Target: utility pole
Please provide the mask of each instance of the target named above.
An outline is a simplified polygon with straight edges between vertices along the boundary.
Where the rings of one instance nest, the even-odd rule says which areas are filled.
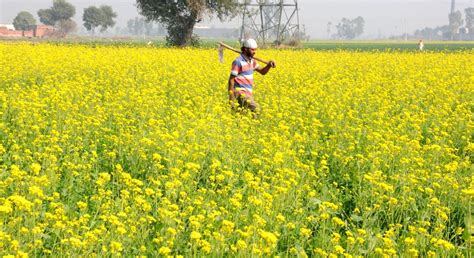
[[[455,10],[455,0],[451,0],[451,10],[449,18],[450,16],[454,14]],[[451,26],[453,26],[451,18],[449,20],[451,41],[452,40],[454,40],[454,33],[451,28]]]
[[[328,22],[327,25],[327,39],[329,40],[330,39],[330,35],[331,31],[332,22]]]
[[[404,19],[405,27],[405,42],[408,42],[408,35],[407,24],[406,19]]]

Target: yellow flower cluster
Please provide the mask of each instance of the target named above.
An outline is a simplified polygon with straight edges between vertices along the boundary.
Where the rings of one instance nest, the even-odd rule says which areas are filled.
[[[257,120],[249,114],[233,113],[227,103],[227,81],[231,66],[218,63],[216,51],[208,49],[182,49],[14,43],[0,43],[0,257],[50,256],[115,256],[138,257],[170,256],[175,257],[204,256],[317,256],[332,257],[399,256],[408,257],[469,256],[472,245],[473,161],[474,51],[431,53],[259,50],[258,56],[275,58],[279,66],[264,77],[255,74],[255,99],[264,110]]]

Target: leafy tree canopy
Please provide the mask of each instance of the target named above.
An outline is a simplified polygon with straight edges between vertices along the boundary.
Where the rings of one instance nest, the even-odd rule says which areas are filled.
[[[222,21],[228,17],[232,17],[237,14],[239,9],[237,0],[137,0],[137,6],[141,15],[147,18],[148,21],[156,21],[165,25],[168,32],[167,40],[168,44],[178,46],[184,46],[197,43],[196,38],[193,34],[193,28],[196,23],[200,22],[205,15],[214,15]]]
[[[94,32],[95,28],[101,26],[101,32],[105,31],[109,27],[113,27],[115,24],[114,18],[118,15],[113,11],[111,6],[104,5],[99,8],[94,6],[89,7],[84,9],[83,19],[84,23],[84,27],[88,30]]]
[[[470,31],[474,30],[474,8],[472,7],[465,9],[465,17],[466,27],[469,28]]]
[[[84,24],[83,24],[85,28],[89,31],[90,31],[94,32],[95,28],[99,26],[100,26],[102,19],[102,11],[98,8],[94,6],[90,6],[90,7],[84,9],[83,18]]]
[[[60,20],[68,20],[72,18],[75,14],[75,7],[71,4],[67,2],[64,0],[54,0],[53,2],[53,6],[52,8],[55,20],[59,21]]]
[[[99,7],[102,13],[102,19],[100,24],[101,26],[101,30],[102,32],[106,30],[108,27],[112,27],[115,25],[115,21],[113,19],[117,17],[117,14],[113,11],[111,6],[103,5]]]
[[[350,20],[352,19],[343,18],[340,23],[336,26],[338,31],[337,34],[338,37],[348,39],[353,39],[358,36],[362,34],[364,29],[365,21],[363,17],[359,16],[354,19]]]
[[[67,2],[64,0],[53,0],[53,6],[47,9],[40,9],[38,12],[38,16],[40,17],[40,21],[44,24],[49,25],[55,25],[58,21],[65,20],[70,20],[75,14],[75,7],[71,4]]]
[[[75,14],[75,7],[71,4],[63,0],[53,0],[53,6],[47,9],[42,9],[38,10],[38,15],[40,18],[40,20],[43,24],[48,25],[56,26],[60,31],[62,36],[64,36],[68,33],[74,31],[76,27],[76,23],[71,19]]]
[[[452,31],[453,32],[457,30],[461,26],[463,22],[462,17],[462,13],[459,11],[455,11],[457,12],[450,13],[449,16],[449,25]]]
[[[16,30],[20,30],[24,31],[30,29],[31,26],[36,24],[36,21],[32,14],[28,12],[24,11],[23,11],[19,13],[18,13],[16,17],[14,19],[13,24]]]
[[[37,13],[40,19],[40,22],[46,25],[51,25],[51,26],[55,25],[55,21],[53,17],[53,10],[51,9],[39,9]]]
[[[449,21],[450,35],[452,41],[454,39],[454,35],[457,34],[457,33],[463,22],[462,18],[462,14],[460,11],[456,11],[449,14],[448,19],[449,17]]]

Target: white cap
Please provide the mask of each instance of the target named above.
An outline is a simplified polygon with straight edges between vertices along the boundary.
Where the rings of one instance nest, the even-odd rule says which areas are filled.
[[[242,46],[247,48],[256,49],[257,47],[257,43],[254,39],[250,38],[248,39],[243,40],[242,45]]]

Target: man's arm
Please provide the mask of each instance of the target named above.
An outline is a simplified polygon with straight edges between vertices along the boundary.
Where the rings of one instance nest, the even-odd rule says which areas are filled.
[[[267,74],[270,69],[270,68],[274,68],[276,67],[276,63],[272,60],[270,60],[266,66],[262,68],[261,67],[254,69],[258,72],[263,75]]]

